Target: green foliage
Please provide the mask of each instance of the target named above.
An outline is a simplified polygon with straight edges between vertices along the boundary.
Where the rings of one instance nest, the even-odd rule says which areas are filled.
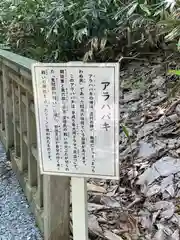
[[[171,75],[172,74],[179,76],[180,76],[180,70],[170,70],[168,71]]]
[[[169,1],[165,0],[166,4],[164,6],[164,18],[161,22],[160,20],[159,25],[161,34],[165,34],[165,41],[168,42],[174,41],[179,41],[180,37],[180,17],[179,19],[180,13],[180,1],[178,0],[173,0]]]
[[[17,5],[13,5],[10,0],[2,0],[0,4],[0,42],[9,45],[14,52],[42,61],[66,61],[73,60],[98,61],[112,61],[119,58],[121,52],[125,53],[135,48],[138,49],[146,47],[155,47],[165,36],[165,40],[175,41],[179,40],[180,30],[179,14],[180,5],[179,1],[155,0],[59,0],[23,0]]]
[[[129,132],[125,125],[122,125],[122,129],[127,138],[129,138]]]

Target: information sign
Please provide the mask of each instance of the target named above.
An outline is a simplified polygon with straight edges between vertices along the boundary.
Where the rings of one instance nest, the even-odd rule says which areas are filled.
[[[32,70],[37,129],[37,133],[39,153],[39,159],[40,169],[42,174],[72,176],[118,179],[119,175],[119,63],[89,63],[73,62],[71,63],[48,64],[38,63],[33,65]]]

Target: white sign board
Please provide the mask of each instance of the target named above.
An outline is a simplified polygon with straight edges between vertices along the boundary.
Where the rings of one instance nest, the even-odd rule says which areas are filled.
[[[44,64],[38,63],[33,65],[32,70],[37,129],[38,138],[39,158],[40,169],[42,174],[86,177],[118,179],[119,175],[119,63],[81,63],[75,62],[70,63],[50,64]]]

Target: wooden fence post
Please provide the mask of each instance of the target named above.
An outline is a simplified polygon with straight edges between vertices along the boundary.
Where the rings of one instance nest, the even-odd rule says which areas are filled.
[[[4,106],[1,107],[4,107],[4,112],[5,130],[5,134],[6,138],[5,147],[7,152],[8,150],[8,148],[13,146],[14,140],[13,130],[12,115],[12,105],[11,96],[8,95],[11,94],[10,87],[9,79],[7,75],[8,71],[6,66],[4,64],[3,67],[2,74],[3,86],[4,102]]]
[[[69,177],[65,177],[55,176],[43,175],[44,181],[44,239],[47,240],[69,240],[70,238],[69,226],[70,220],[70,211],[69,207],[70,203],[70,179]]]

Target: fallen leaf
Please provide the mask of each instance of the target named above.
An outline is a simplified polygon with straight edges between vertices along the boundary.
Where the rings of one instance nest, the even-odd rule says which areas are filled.
[[[163,179],[161,183],[161,188],[162,192],[164,192],[168,186],[173,184],[173,177],[174,179],[173,175],[169,175],[169,176]]]
[[[136,101],[140,99],[140,97],[141,93],[139,89],[134,89],[136,90],[132,90],[131,92],[124,95],[124,100],[123,98],[124,103],[127,103],[131,101]]]
[[[161,210],[160,216],[163,218],[168,219],[170,219],[173,215],[175,211],[175,207],[173,203],[172,202],[164,201],[158,201],[160,202],[156,202],[155,205],[155,210]]]
[[[102,205],[93,203],[88,203],[88,210],[89,212],[94,211],[106,209],[110,209],[108,208],[110,207]]]
[[[166,235],[165,234],[163,230],[161,229],[159,229],[156,233],[153,238],[153,240],[164,240]]]
[[[168,156],[164,157],[163,157],[152,165],[152,167],[147,169],[139,178],[139,179],[137,182],[137,184],[141,185],[145,183],[145,182],[149,185],[151,184],[157,179],[161,176],[164,177],[168,176],[175,173],[180,172],[180,159],[173,158]]]
[[[105,193],[106,191],[106,189],[104,188],[91,183],[87,183],[87,191],[97,192],[101,193]]]
[[[108,230],[104,230],[104,235],[106,239],[111,240],[123,240],[121,237],[115,234]]]
[[[177,115],[180,116],[180,104],[177,105],[175,110]]]
[[[101,237],[103,236],[103,232],[101,226],[100,228],[99,224],[97,220],[97,217],[96,216],[91,214],[91,215],[88,216],[88,226],[90,233]]]
[[[116,200],[111,197],[107,196],[102,196],[101,199],[101,203],[107,206],[115,208],[120,208],[121,207],[120,203],[116,201]]]
[[[156,194],[160,192],[161,190],[161,186],[160,186],[156,184],[155,184],[149,188],[146,193],[147,198],[148,197],[151,197]]]
[[[179,240],[180,239],[179,230],[178,228],[172,235],[172,240]]]
[[[139,152],[137,158],[143,158],[141,159],[149,158],[153,157],[156,153],[156,149],[153,145],[152,147],[152,144],[144,142],[145,141],[140,141],[139,144]]]
[[[155,85],[159,88],[161,88],[164,84],[166,82],[166,78],[165,78],[161,76],[157,76],[153,81],[153,83],[152,81],[153,85]]]

